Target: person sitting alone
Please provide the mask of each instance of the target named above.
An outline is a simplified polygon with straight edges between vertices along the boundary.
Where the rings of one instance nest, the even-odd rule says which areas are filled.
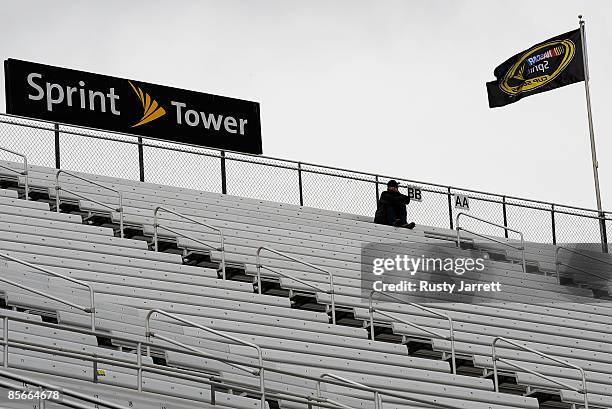
[[[389,180],[387,184],[387,190],[380,195],[374,220],[375,224],[381,224],[412,229],[415,227],[415,222],[407,223],[407,215],[406,206],[410,201],[409,197],[399,192],[399,185],[397,181],[393,180]]]

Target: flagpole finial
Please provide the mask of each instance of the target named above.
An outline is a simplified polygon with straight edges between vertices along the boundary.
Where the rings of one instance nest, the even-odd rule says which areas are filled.
[[[579,21],[580,22],[582,23],[583,21],[582,17],[583,19],[583,16],[582,15],[578,15]]]

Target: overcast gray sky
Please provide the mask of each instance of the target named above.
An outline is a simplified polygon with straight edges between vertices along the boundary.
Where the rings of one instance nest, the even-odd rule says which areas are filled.
[[[489,110],[484,82],[493,80],[493,69],[510,56],[552,36],[577,28],[577,14],[584,14],[587,24],[593,110],[604,208],[612,211],[612,101],[612,51],[612,1],[441,1],[283,0],[117,1],[0,1],[0,58],[16,58],[261,102],[264,154],[273,156],[531,198],[595,208],[595,202],[583,82],[527,98],[509,106]],[[4,88],[0,89],[0,110],[4,113]]]

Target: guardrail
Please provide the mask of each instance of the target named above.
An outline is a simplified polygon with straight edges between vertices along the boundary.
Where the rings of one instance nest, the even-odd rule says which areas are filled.
[[[23,159],[24,165],[24,169],[22,172],[16,171],[16,170],[6,166],[0,165],[0,168],[5,169],[11,172],[16,173],[25,177],[25,200],[29,200],[29,184],[28,167],[28,163],[26,155],[20,153],[6,148],[0,147],[0,151],[7,152],[19,156]]]
[[[153,309],[146,314],[145,321],[145,335],[148,341],[151,337],[155,336],[167,342],[173,342],[173,340],[155,333],[150,330],[150,316],[155,313],[166,316],[182,323],[194,327],[240,344],[246,346],[256,349],[258,355],[259,367],[257,373],[260,378],[260,389],[261,397],[260,401],[261,409],[265,409],[266,396],[265,387],[265,371],[263,365],[263,354],[261,348],[255,344],[222,332],[194,322],[164,311],[159,309]]]
[[[501,362],[518,369],[540,377],[551,382],[584,395],[584,409],[588,409],[587,387],[585,371],[580,367],[536,350],[522,345],[504,337],[496,337],[492,343],[492,355],[495,391],[499,393],[499,383],[498,376],[497,361]],[[548,376],[520,365],[514,363],[504,358],[498,357],[496,351],[496,344],[501,341],[505,342],[518,348],[532,353],[548,359],[567,367],[578,370],[580,372],[582,379],[582,389],[577,388],[564,382],[556,380]]]
[[[363,388],[368,388],[367,386],[332,373],[325,373],[320,375],[319,380],[317,383],[317,395],[320,399],[321,395],[321,380],[327,377],[340,381],[352,386],[357,386]],[[375,389],[374,394],[374,409],[382,409],[382,402],[379,391]],[[333,402],[345,408],[350,409],[354,409],[345,405]]]
[[[330,294],[331,300],[332,323],[336,325],[336,312],[335,305],[334,276],[332,272],[328,270],[304,261],[266,246],[262,246],[257,249],[256,256],[258,293],[262,294],[261,275],[261,268],[263,268],[273,272],[283,277],[291,279],[316,290]],[[329,278],[329,283],[330,289],[326,290],[295,277],[292,277],[273,268],[264,266],[261,262],[260,253],[265,250],[298,263],[305,265],[311,268],[328,274]]]
[[[517,230],[498,224],[489,221],[484,219],[461,212],[457,214],[456,219],[457,243],[457,247],[460,247],[461,240],[460,237],[460,231],[462,230],[469,233],[474,235],[520,251],[521,251],[522,255],[522,262],[523,272],[526,273],[525,252],[524,237],[523,233]],[[513,245],[509,243],[493,238],[489,236],[483,235],[470,230],[460,227],[459,220],[460,222],[460,216],[471,218],[502,229],[516,233],[520,235],[521,246],[519,247]]]
[[[56,207],[56,211],[60,213],[60,198],[59,191],[62,190],[67,192],[73,195],[93,202],[107,208],[119,212],[120,216],[120,237],[124,238],[124,230],[123,199],[121,191],[104,185],[83,177],[67,171],[60,169],[58,169],[55,175]],[[87,182],[98,187],[117,193],[119,200],[119,207],[115,208],[111,206],[91,198],[61,187],[59,184],[59,177],[62,173]]]
[[[437,311],[431,308],[426,307],[419,304],[403,300],[390,294],[372,290],[369,295],[369,311],[371,340],[375,341],[374,326],[374,312],[400,322],[429,334],[436,336],[441,339],[448,340],[451,342],[451,359],[452,373],[457,374],[454,332],[454,326],[452,318],[448,315]],[[409,305],[416,308],[442,318],[448,320],[449,324],[449,335],[448,337],[436,331],[433,331],[418,324],[415,324],[405,320],[381,311],[373,307],[373,298],[374,294],[379,294],[403,304]]]
[[[157,253],[158,249],[158,229],[161,228],[179,236],[192,240],[207,247],[221,252],[221,266],[222,276],[225,281],[226,277],[226,269],[225,252],[224,235],[221,229],[211,225],[202,222],[189,216],[179,213],[161,206],[157,206],[154,210],[154,248]],[[161,210],[176,215],[192,222],[208,228],[219,233],[220,237],[220,247],[217,248],[208,244],[189,235],[187,235],[171,228],[162,226],[158,222],[158,212]]]
[[[608,261],[602,260],[580,251],[561,246],[556,246],[555,255],[555,266],[557,278],[557,283],[560,284],[560,273],[559,266],[561,265],[581,272],[588,275],[599,278],[606,281],[610,281],[611,276],[602,276],[587,270],[582,269],[582,268],[563,263],[559,259],[559,254],[561,250],[564,250],[571,253],[577,254],[584,257],[607,265],[612,266],[612,263]]]

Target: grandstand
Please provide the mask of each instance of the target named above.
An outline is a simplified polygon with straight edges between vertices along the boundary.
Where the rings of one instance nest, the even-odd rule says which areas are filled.
[[[608,254],[578,251],[583,258],[578,264],[573,250],[534,242],[478,233],[469,223],[490,223],[457,216],[455,229],[424,225],[412,231],[373,224],[368,216],[73,171],[6,161],[0,163],[0,258],[1,330],[0,408],[136,408],[140,409],[241,408],[503,409],[570,408],[612,408],[612,305],[609,301],[607,272],[612,261]],[[486,272],[469,277],[472,283],[487,282],[493,277],[505,286],[498,295],[413,297],[410,302],[381,298],[363,291],[364,246],[375,243],[376,257],[403,254],[485,258]],[[9,391],[62,391],[60,400],[8,399]]]

